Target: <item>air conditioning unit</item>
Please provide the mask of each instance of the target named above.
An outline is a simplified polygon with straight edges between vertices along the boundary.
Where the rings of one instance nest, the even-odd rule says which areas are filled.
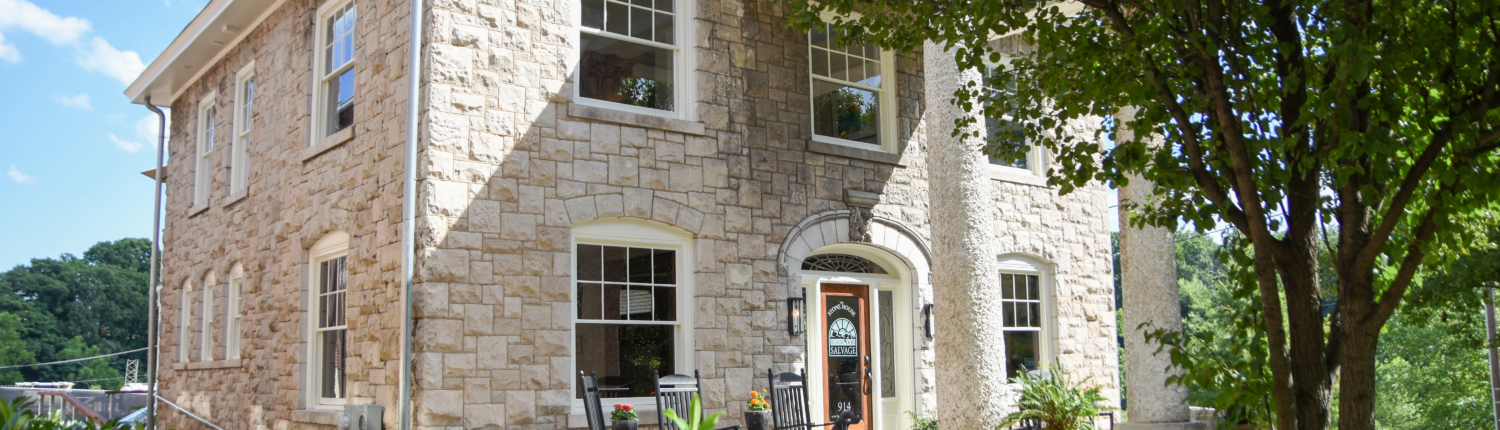
[[[347,404],[344,409],[344,413],[339,419],[337,423],[338,430],[382,430],[383,426],[383,406],[376,404]]]

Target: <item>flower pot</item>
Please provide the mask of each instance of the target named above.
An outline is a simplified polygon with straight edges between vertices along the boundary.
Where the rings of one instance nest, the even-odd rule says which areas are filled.
[[[638,420],[632,419],[633,420],[613,421],[612,424],[611,430],[637,430],[638,426]]]
[[[745,411],[745,424],[746,430],[768,430],[771,426],[771,411]]]

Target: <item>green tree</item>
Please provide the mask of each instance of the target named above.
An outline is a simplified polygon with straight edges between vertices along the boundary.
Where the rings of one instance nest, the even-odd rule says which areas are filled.
[[[58,258],[33,259],[29,265],[20,265],[0,274],[0,311],[16,315],[21,319],[20,337],[39,362],[59,361],[59,354],[75,337],[105,353],[144,348],[146,343],[147,317],[147,294],[150,242],[144,239],[123,239],[94,245],[80,258],[65,253]],[[74,371],[68,366],[38,366],[21,370],[25,379],[36,381],[68,381]],[[145,357],[139,353],[134,357]]]
[[[35,363],[34,355],[27,347],[26,343],[20,338],[21,322],[20,318],[13,314],[0,312],[0,367]],[[0,370],[0,385],[10,385],[22,380],[22,373],[17,369]]]
[[[113,366],[113,357],[104,357],[95,359],[59,365],[69,369],[70,373],[64,380],[78,382],[82,388],[119,389],[123,384],[123,379],[120,371]],[[58,352],[57,356],[58,360],[66,360],[93,357],[101,355],[100,347],[86,344],[81,335],[68,340],[67,346]]]
[[[1283,429],[1323,429],[1328,427],[1333,389],[1338,384],[1340,429],[1373,429],[1377,346],[1383,328],[1422,272],[1461,253],[1472,244],[1464,235],[1492,222],[1500,187],[1500,69],[1500,2],[1486,0],[1408,1],[1374,0],[1214,0],[1195,2],[1152,0],[1080,0],[1081,11],[1063,4],[1017,0],[793,0],[793,24],[807,29],[832,12],[835,26],[885,47],[912,51],[928,40],[954,50],[960,68],[986,70],[990,64],[1005,64],[987,86],[1017,88],[1009,92],[957,91],[951,100],[928,100],[929,106],[950,101],[961,106],[1007,106],[1031,141],[1057,155],[1050,182],[1065,193],[1090,181],[1125,182],[1127,173],[1140,173],[1155,184],[1150,206],[1121,208],[1135,214],[1131,222],[1170,226],[1182,220],[1202,230],[1227,223],[1247,239],[1266,337],[1276,424]],[[1133,106],[1133,118],[1107,122],[1097,136],[1074,136],[1074,120],[1111,116]],[[1138,138],[1106,148],[1093,142],[1125,126]],[[1318,248],[1327,247],[1337,284],[1324,286]],[[1337,297],[1335,312],[1323,312],[1328,297]],[[1016,43],[992,44],[996,35],[1006,35]],[[1149,136],[1161,136],[1161,145],[1148,145]]]

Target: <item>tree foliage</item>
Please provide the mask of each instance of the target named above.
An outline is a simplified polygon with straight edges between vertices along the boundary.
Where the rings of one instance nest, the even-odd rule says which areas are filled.
[[[1030,140],[1056,155],[1049,182],[1065,193],[1092,180],[1123,184],[1131,173],[1152,181],[1154,199],[1122,208],[1136,214],[1132,222],[1174,226],[1180,219],[1203,231],[1227,223],[1247,239],[1264,322],[1277,428],[1320,429],[1328,427],[1334,379],[1339,384],[1341,429],[1373,429],[1376,346],[1383,328],[1421,272],[1464,252],[1471,244],[1468,233],[1492,221],[1500,205],[1500,127],[1500,2],[1488,0],[1204,0],[1080,0],[1075,3],[1042,3],[1024,0],[793,0],[793,24],[807,29],[831,12],[843,33],[891,48],[913,51],[929,40],[953,51],[961,69],[1001,68],[985,86],[1017,90],[991,93],[975,85],[927,105],[950,102],[963,108],[1005,106]],[[1075,121],[1128,113],[1099,131],[1117,139],[1112,149],[1093,143],[1098,136],[1076,136]],[[1320,263],[1331,265],[1336,285],[1324,285]],[[1335,312],[1323,312],[1329,298],[1337,298]],[[1131,139],[1118,139],[1121,128],[1132,130]],[[1321,247],[1331,256],[1321,263]]]
[[[57,258],[32,259],[30,265],[20,265],[0,274],[0,313],[15,315],[19,320],[19,336],[33,356],[28,362],[48,362],[88,356],[78,354],[85,350],[94,351],[93,355],[143,348],[146,344],[147,320],[147,295],[150,243],[147,239],[122,239],[98,243],[85,252],[82,259],[66,253]],[[20,373],[27,381],[71,381],[97,362],[23,368]],[[144,358],[143,354],[137,353],[130,358]]]

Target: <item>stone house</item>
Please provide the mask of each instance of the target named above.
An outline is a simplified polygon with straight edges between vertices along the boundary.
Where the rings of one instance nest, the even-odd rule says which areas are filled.
[[[908,429],[907,411],[931,415],[936,401],[934,337],[931,239],[926,121],[949,104],[928,106],[922,53],[888,52],[872,46],[841,46],[824,31],[803,32],[786,26],[787,4],[773,0],[428,0],[418,51],[412,49],[410,2],[388,0],[212,0],[126,92],[134,102],[171,106],[159,373],[162,396],[209,421],[233,429],[331,428],[345,404],[383,404],[385,427],[537,429],[585,428],[577,387],[579,371],[597,373],[608,394],[640,406],[643,424],[655,423],[652,373],[700,373],[705,404],[736,424],[752,389],[766,389],[767,371],[807,370],[817,415],[853,408],[864,418],[863,428]],[[1062,197],[1045,183],[1046,152],[1029,148],[988,167],[993,231],[980,232],[994,249],[1004,328],[1003,354],[1009,374],[1055,362],[1119,395],[1106,189],[1096,184]],[[412,254],[405,258],[402,233],[408,121],[418,123]],[[200,424],[167,408],[161,413],[168,428],[199,428]],[[402,261],[412,263],[409,312]]]

